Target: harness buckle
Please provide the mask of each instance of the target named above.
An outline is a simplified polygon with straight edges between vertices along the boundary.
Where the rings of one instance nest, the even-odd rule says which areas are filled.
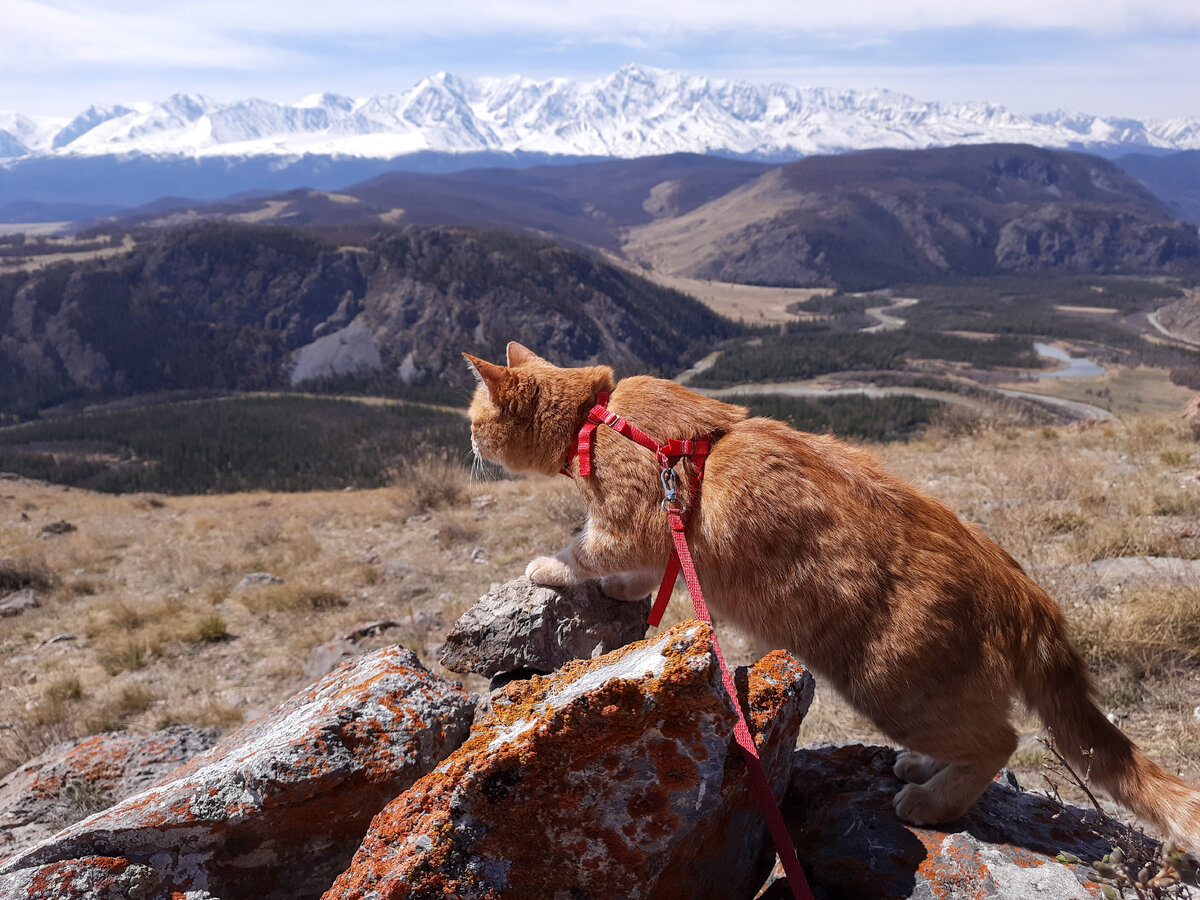
[[[678,479],[675,470],[665,464],[660,473],[660,480],[664,493],[664,497],[660,502],[660,507],[665,513],[674,510],[681,514],[686,511],[686,504],[677,496],[677,487]]]

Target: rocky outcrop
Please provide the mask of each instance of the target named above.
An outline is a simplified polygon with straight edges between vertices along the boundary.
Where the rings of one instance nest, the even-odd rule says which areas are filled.
[[[523,576],[490,590],[459,618],[447,636],[439,660],[450,671],[481,674],[489,678],[522,669],[547,674],[570,660],[591,658],[644,637],[650,600],[629,602],[614,599],[601,592],[598,581],[565,588],[540,587]]]
[[[27,588],[9,594],[0,599],[0,618],[9,618],[17,616],[22,613],[39,607],[40,605],[36,592],[31,589]]]
[[[750,897],[764,878],[772,857],[763,822],[747,789],[744,763],[732,737],[735,713],[721,681],[707,626],[689,620],[656,637],[592,660],[570,663],[553,676],[512,683],[493,699],[491,714],[476,724],[467,743],[378,815],[351,866],[326,894],[326,900],[446,897],[469,898]],[[789,656],[779,651],[739,677],[771,782],[782,793],[799,724],[811,698],[812,678]]]
[[[1084,900],[1106,896],[1090,861],[1101,860],[1114,847],[1111,823],[1102,822],[1096,813],[1063,806],[1041,795],[1020,790],[1012,776],[1003,772],[961,820],[941,828],[921,828],[901,822],[893,812],[892,797],[903,785],[894,775],[895,751],[888,747],[848,746],[798,749],[784,814],[814,893],[829,900],[924,898],[959,900],[994,897],[1009,900]],[[790,898],[784,883],[773,884],[762,900]],[[1135,844],[1131,851],[1153,855],[1152,843],[1128,834]]]
[[[239,730],[156,785],[65,830],[0,867],[0,896],[7,898],[120,896],[113,879],[140,878],[146,900],[173,892],[208,891],[224,900],[271,898],[290,900],[318,896],[347,864],[374,814],[456,747],[467,734],[476,700],[459,686],[430,674],[413,654],[395,646],[351,661],[272,711]],[[45,893],[44,884],[109,885],[76,892]]]
[[[60,744],[39,755],[0,780],[0,861],[48,837],[64,827],[143,790],[215,743],[216,731],[189,726],[178,726],[150,734],[106,733]]]

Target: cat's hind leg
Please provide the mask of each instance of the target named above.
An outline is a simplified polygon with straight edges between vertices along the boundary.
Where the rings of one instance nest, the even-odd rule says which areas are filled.
[[[909,783],[920,784],[927,782],[948,764],[913,750],[901,750],[898,754],[893,770],[895,775],[902,780]]]
[[[900,818],[918,825],[927,825],[952,821],[963,815],[987,787],[999,770],[1004,766],[1017,744],[1017,735],[1006,723],[986,740],[979,740],[977,752],[969,754],[955,753],[955,760],[947,763],[922,783],[911,783],[902,788],[894,799],[894,806]],[[932,754],[937,754],[937,750],[930,747]]]

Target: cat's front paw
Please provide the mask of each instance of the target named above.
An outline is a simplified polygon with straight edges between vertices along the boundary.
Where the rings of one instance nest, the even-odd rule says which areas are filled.
[[[545,586],[560,587],[571,585],[577,581],[569,567],[559,559],[554,557],[538,557],[530,562],[525,570],[525,574],[533,583]]]

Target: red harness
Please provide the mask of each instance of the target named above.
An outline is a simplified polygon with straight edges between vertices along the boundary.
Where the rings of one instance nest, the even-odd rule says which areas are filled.
[[[711,627],[713,648],[719,664],[723,683],[736,711],[735,737],[746,761],[751,789],[764,815],[795,900],[814,900],[805,877],[739,703],[737,691],[724,659],[704,597],[686,539],[686,505],[677,495],[677,475],[673,466],[683,458],[689,458],[697,470],[691,500],[694,507],[698,503],[705,462],[713,440],[712,435],[690,440],[671,440],[662,445],[628,421],[606,408],[610,392],[600,392],[579,433],[576,446],[563,465],[562,473],[570,476],[570,460],[578,456],[578,474],[584,478],[592,474],[592,449],[597,428],[604,425],[654,452],[662,470],[660,476],[664,494],[661,506],[666,513],[674,545],[664,578],[648,618],[649,625],[658,626],[681,570],[692,598],[696,616]]]

